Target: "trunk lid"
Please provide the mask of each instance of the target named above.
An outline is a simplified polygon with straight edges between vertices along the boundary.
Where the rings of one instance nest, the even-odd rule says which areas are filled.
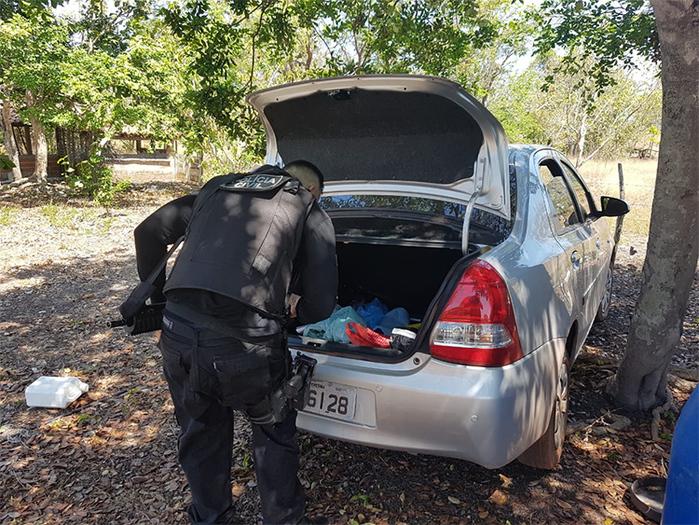
[[[472,205],[510,220],[510,191],[507,161],[507,138],[498,120],[481,104],[456,83],[440,78],[420,76],[392,75],[329,78],[288,84],[255,92],[247,100],[258,112],[266,129],[267,141],[266,162],[273,165],[302,158],[316,164],[326,177],[325,196],[355,194],[424,197]]]

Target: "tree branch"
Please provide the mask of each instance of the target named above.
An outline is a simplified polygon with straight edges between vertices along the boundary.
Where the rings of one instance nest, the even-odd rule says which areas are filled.
[[[265,5],[261,7],[260,14],[256,30],[254,32],[251,39],[251,58],[250,73],[248,81],[245,89],[249,89],[252,87],[253,83],[256,61],[256,44],[257,38],[262,27],[263,19],[265,12],[270,5],[271,4],[265,1]]]
[[[644,106],[647,100],[652,96],[652,91],[635,107],[630,110],[622,119],[615,119],[610,129],[616,129],[620,125],[625,123]],[[590,160],[613,139],[617,136],[614,132],[605,138],[592,152],[581,161],[578,167]]]

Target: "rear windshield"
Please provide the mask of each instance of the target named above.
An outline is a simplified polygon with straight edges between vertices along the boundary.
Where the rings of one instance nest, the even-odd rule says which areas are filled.
[[[353,195],[327,196],[320,199],[321,206],[328,211],[343,209],[370,210],[385,210],[407,212],[450,220],[461,223],[465,217],[466,205],[457,203],[419,197],[389,196],[365,195]],[[510,230],[510,222],[488,212],[474,208],[471,220],[473,226],[488,230],[497,234],[508,235]]]

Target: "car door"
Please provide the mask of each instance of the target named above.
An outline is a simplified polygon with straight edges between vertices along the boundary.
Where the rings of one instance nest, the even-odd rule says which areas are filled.
[[[559,159],[563,172],[570,187],[583,220],[582,228],[585,236],[584,247],[585,259],[583,263],[583,269],[585,276],[585,312],[586,326],[590,327],[594,319],[600,302],[604,293],[606,280],[609,269],[609,261],[611,254],[611,238],[608,225],[605,218],[594,218],[589,214],[596,209],[595,202],[589,190],[580,176],[565,157],[559,154]]]
[[[538,172],[547,196],[550,223],[554,237],[563,250],[557,265],[557,273],[555,286],[559,287],[558,293],[571,310],[571,316],[582,324],[587,325],[587,318],[585,310],[585,300],[586,281],[584,265],[585,255],[585,244],[589,237],[589,233],[584,224],[573,194],[554,153],[550,153],[538,158]],[[587,326],[581,326],[581,329],[587,329]]]

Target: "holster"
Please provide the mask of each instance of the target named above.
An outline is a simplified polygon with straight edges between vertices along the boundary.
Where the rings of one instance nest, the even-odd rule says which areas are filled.
[[[280,386],[262,401],[256,405],[247,409],[246,414],[251,423],[262,425],[275,424],[284,420],[291,410],[302,410],[309,402],[311,379],[317,360],[299,353],[293,361],[290,371]]]

